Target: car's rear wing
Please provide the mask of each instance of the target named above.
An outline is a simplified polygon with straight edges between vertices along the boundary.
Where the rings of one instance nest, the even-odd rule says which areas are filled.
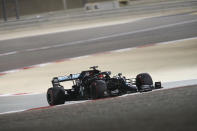
[[[59,83],[61,82],[74,80],[79,79],[80,74],[71,74],[67,76],[63,76],[55,77],[52,79],[52,83],[53,87],[59,86],[60,84]]]
[[[61,76],[57,77],[58,81],[61,82],[66,81],[75,80],[79,78],[80,74],[81,73],[77,74],[71,74],[67,76]]]

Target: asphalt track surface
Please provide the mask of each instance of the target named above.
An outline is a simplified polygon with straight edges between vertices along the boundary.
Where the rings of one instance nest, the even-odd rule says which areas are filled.
[[[119,97],[104,99],[82,103],[65,106],[57,106],[47,109],[33,110],[22,112],[17,113],[0,115],[0,130],[4,131],[9,130],[65,130],[69,131],[71,130],[90,131],[94,130],[98,131],[102,130],[105,131],[112,130],[116,131],[125,130],[143,130],[152,131],[156,130],[165,131],[169,130],[180,131],[196,131],[197,127],[196,120],[197,122],[197,100],[197,86],[190,86],[188,87],[176,88],[168,90],[162,90],[139,94],[137,95],[130,95],[123,97]]]
[[[47,100],[46,98],[46,94],[44,93],[36,93],[38,94],[24,95],[12,96],[8,96],[0,97],[0,108],[1,106],[0,110],[0,114],[3,113],[3,114],[5,113],[12,112],[16,112],[24,110],[32,109],[33,108],[37,108],[41,107],[48,106]]]
[[[111,50],[137,46],[154,43],[163,42],[181,39],[193,37],[196,37],[197,33],[197,16],[190,13],[186,13],[184,14],[180,14],[168,16],[164,16],[145,19],[130,23],[110,26],[95,28],[86,29],[75,31],[57,33],[38,36],[21,38],[16,39],[6,40],[0,41],[0,72],[12,69],[22,68],[23,67],[53,61],[60,59],[80,56],[90,54],[107,51]]]

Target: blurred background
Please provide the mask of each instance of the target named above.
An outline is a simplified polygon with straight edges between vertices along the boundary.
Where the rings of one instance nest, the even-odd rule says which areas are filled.
[[[1,0],[0,7],[1,12],[0,15],[0,19],[4,19],[6,20],[11,17],[15,17],[16,16],[18,20],[20,17],[20,16],[36,14],[47,12],[49,12],[65,10],[80,8],[85,8],[85,6],[87,10],[93,8],[98,9],[103,7],[102,3],[104,3],[106,7],[105,8],[112,6],[114,5],[112,4],[116,4],[116,8],[120,6],[128,5],[130,1],[130,0],[88,0],[46,0],[41,0],[43,1],[37,0]],[[97,1],[97,5],[95,4],[94,7],[87,7],[88,5],[89,4],[96,3]]]

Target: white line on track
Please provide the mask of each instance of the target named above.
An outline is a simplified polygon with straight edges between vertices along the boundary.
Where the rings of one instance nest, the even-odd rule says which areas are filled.
[[[11,97],[15,96],[13,97],[20,96],[27,96],[31,95],[29,96],[34,95],[39,95],[43,93],[15,93],[13,94],[0,94],[0,97]]]
[[[15,73],[20,71],[20,69],[14,69],[12,70],[11,70],[3,72],[4,73],[8,74],[9,73]]]
[[[136,47],[132,47],[134,48],[127,48],[115,50],[111,51],[112,52],[118,53],[121,52],[129,51],[133,49],[136,49]]]
[[[36,65],[34,65],[40,67],[44,67],[48,65],[52,64],[52,62],[47,62],[49,63],[45,63]]]
[[[179,42],[181,42],[189,40],[193,40],[197,39],[197,37],[190,37],[192,38],[188,38],[176,40],[163,42],[157,43],[154,45],[159,45],[172,44]]]
[[[90,57],[92,55],[85,55],[83,56],[82,56],[71,58],[71,60],[75,60],[79,59],[86,58]]]
[[[11,111],[0,113],[0,115],[7,114],[15,113],[20,112],[27,111],[25,110],[17,110],[15,111]]]
[[[14,52],[8,52],[0,54],[0,56],[4,56],[11,55],[18,53],[17,51],[12,51]]]
[[[144,32],[156,30],[170,27],[186,24],[190,23],[197,22],[197,19],[193,19],[195,20],[184,21],[176,23],[165,25],[163,25],[155,27],[139,30],[135,31],[119,33],[106,36],[104,36],[96,38],[89,39],[77,41],[71,42],[60,44],[49,46],[44,46],[39,48],[35,48],[27,49],[23,51],[21,51],[22,52],[29,52],[43,50],[54,48],[64,47],[66,46],[75,45],[91,42],[93,42],[106,39],[118,37],[123,36],[135,34]],[[1,54],[0,53],[0,57],[3,56],[15,54],[20,52],[20,51],[12,51],[14,52],[9,52]]]

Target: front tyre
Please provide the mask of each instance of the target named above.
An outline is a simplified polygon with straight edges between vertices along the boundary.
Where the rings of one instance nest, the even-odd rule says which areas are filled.
[[[53,106],[54,105],[64,104],[65,102],[65,92],[63,88],[61,87],[52,87],[54,88],[49,88],[47,91],[47,100],[49,104],[49,105]]]
[[[147,73],[140,73],[142,74],[138,74],[136,77],[136,85],[139,91],[142,92],[147,91],[151,91],[153,88],[153,84],[152,77]]]

